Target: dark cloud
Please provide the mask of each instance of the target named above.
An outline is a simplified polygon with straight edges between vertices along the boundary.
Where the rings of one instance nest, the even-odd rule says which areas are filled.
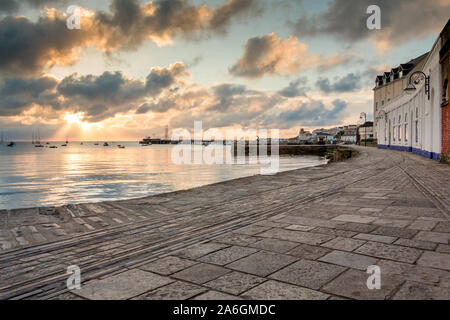
[[[220,6],[215,10],[209,23],[209,27],[214,30],[220,30],[224,32],[226,27],[230,24],[231,20],[235,17],[244,16],[247,18],[254,16],[260,16],[263,12],[263,8],[260,1],[256,0],[227,0],[224,4]]]
[[[9,13],[17,11],[19,7],[19,3],[17,1],[13,0],[4,0],[0,1],[0,13],[3,12]]]
[[[335,78],[333,84],[329,78],[319,78],[316,83],[317,87],[322,91],[326,93],[337,92],[349,92],[354,91],[361,88],[363,84],[363,79],[361,75],[353,73],[350,73],[345,76],[340,78]]]
[[[439,32],[447,21],[450,10],[450,2],[439,0],[429,0],[425,2],[421,0],[332,0],[328,5],[328,9],[324,12],[309,16],[303,15],[292,25],[297,35],[302,36],[331,35],[337,38],[351,42],[369,38],[373,39],[381,48],[388,45],[428,36],[433,32]],[[369,30],[365,24],[369,15],[365,12],[370,5],[378,5],[381,10],[381,30]]]
[[[53,5],[61,3],[62,4],[66,4],[68,0],[1,0],[0,3],[0,12],[11,13],[17,12],[20,7],[24,4],[34,8],[38,8],[50,5]]]
[[[177,63],[172,65],[168,68],[153,68],[150,73],[147,77],[146,82],[146,86],[148,93],[152,95],[156,95],[160,93],[164,89],[169,87],[176,83],[177,78],[184,76],[188,76],[187,69],[183,63]]]
[[[0,116],[14,116],[19,114],[34,104],[47,106],[48,104],[58,109],[59,103],[56,96],[53,92],[58,83],[57,79],[49,77],[42,77],[33,79],[11,78],[7,78],[0,81]]]
[[[302,96],[306,96],[306,93],[307,89],[305,86],[307,82],[307,78],[300,78],[296,80],[291,82],[290,82],[288,86],[277,92],[282,96],[290,98]]]
[[[66,13],[53,10],[43,12],[41,17],[35,23],[24,17],[16,17],[8,16],[0,20],[0,72],[15,74],[37,74],[44,69],[57,65],[68,65],[78,61],[83,50],[88,47],[94,47],[108,54],[121,50],[134,50],[145,41],[149,40],[159,44],[169,43],[175,37],[193,38],[197,35],[203,35],[218,31],[222,32],[232,19],[253,11],[258,5],[257,1],[229,1],[215,9],[205,5],[195,5],[187,0],[168,0],[150,1],[140,4],[138,0],[112,0],[110,7],[110,12],[93,12],[81,18],[81,30],[69,30],[66,26]],[[53,3],[52,1],[33,1],[37,4]],[[13,8],[10,2],[4,2],[3,7]]]
[[[97,122],[116,115],[116,114],[130,111],[143,104],[145,100],[157,97],[166,90],[171,94],[177,91],[170,91],[172,85],[183,85],[182,77],[189,76],[183,63],[176,63],[166,68],[153,68],[148,75],[146,82],[128,78],[120,72],[105,72],[99,76],[91,75],[80,76],[77,74],[73,74],[59,81],[53,77],[45,76],[34,78],[6,78],[0,82],[0,116],[17,116],[34,106],[47,107],[57,111],[76,113],[83,112],[86,121]],[[163,108],[168,108],[169,100],[164,107],[163,100],[152,106],[155,112],[163,112]],[[141,106],[140,113],[144,110]]]
[[[149,112],[162,113],[166,112],[169,110],[174,109],[178,106],[177,105],[174,100],[166,99],[162,99],[158,101],[151,103],[145,103],[138,108],[136,112],[136,114],[144,114]]]
[[[12,17],[8,16],[0,20],[0,71],[16,75],[21,74],[31,74],[39,71],[44,68],[56,65],[70,64],[78,59],[78,48],[86,43],[88,36],[86,33],[67,29],[65,20],[60,16],[46,16],[42,17],[36,22],[32,22],[23,17]]]
[[[235,101],[235,96],[239,96],[243,95],[246,91],[246,87],[242,85],[228,84],[221,84],[213,87],[212,90],[216,99],[219,101],[208,109],[221,112],[225,112],[232,106]]]
[[[279,117],[276,121],[284,128],[289,128],[293,125],[314,126],[322,126],[342,123],[341,122],[348,104],[344,101],[337,99],[332,102],[334,108],[330,109],[326,108],[322,101],[313,101],[305,103],[301,103],[297,108],[280,113]]]

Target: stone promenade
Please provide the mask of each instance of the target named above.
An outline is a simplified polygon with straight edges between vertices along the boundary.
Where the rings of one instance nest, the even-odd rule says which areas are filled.
[[[323,166],[280,173],[274,176],[255,176],[193,189],[133,200],[64,206],[59,208],[0,211],[0,299],[240,299],[450,299],[450,167],[408,153],[355,147],[360,153],[356,158]],[[67,266],[76,265],[81,269],[82,289],[70,291],[66,288]],[[381,268],[381,290],[368,290],[366,283],[368,276],[366,270],[372,264]]]

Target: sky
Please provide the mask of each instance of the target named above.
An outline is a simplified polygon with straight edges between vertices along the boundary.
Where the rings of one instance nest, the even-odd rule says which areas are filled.
[[[373,118],[373,88],[375,76],[430,50],[448,19],[450,11],[450,0],[214,0],[208,1],[188,0],[0,0],[0,128],[7,140],[30,140],[33,132],[39,128],[41,140],[114,140],[119,141],[138,140],[145,136],[162,136],[167,125],[172,133],[182,129],[192,130],[195,121],[202,121],[204,129],[212,128],[279,129],[282,137],[295,137],[301,127],[310,130],[358,123],[361,111]],[[369,30],[366,24],[369,5],[378,5],[381,11],[381,30]],[[72,4],[81,8],[80,29],[67,29],[68,9]]]

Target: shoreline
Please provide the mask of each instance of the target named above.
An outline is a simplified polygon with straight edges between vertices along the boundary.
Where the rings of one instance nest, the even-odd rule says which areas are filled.
[[[352,149],[346,146],[328,145],[319,146],[319,145],[285,145],[280,147],[280,157],[299,156],[317,156],[327,158],[328,162],[327,164],[316,165],[312,167],[327,165],[333,162],[346,160],[357,155],[355,151],[348,153]],[[58,208],[69,205],[94,204],[102,202],[133,200],[138,200],[145,198],[163,194],[167,192],[159,193],[142,197],[136,197],[120,199],[96,201],[92,202],[80,202],[68,203],[60,205],[37,206],[21,207],[6,209],[0,209],[0,216],[9,212],[13,214],[17,211],[35,209],[47,209]],[[228,180],[211,183],[214,184],[255,176],[260,174],[252,174],[254,175],[236,178],[232,178]],[[172,192],[187,190],[209,185],[211,184],[204,185],[192,188],[180,189]],[[300,170],[308,167],[304,167],[302,168],[292,169],[281,171],[281,172]],[[248,146],[246,149],[246,157],[248,154]],[[268,153],[270,156],[270,147]]]

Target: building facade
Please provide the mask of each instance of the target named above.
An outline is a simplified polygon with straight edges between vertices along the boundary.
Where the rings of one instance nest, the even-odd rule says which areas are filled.
[[[441,161],[450,163],[450,108],[449,104],[450,90],[449,80],[450,80],[450,60],[449,56],[450,44],[450,19],[440,36],[441,42],[440,58],[441,70],[441,81],[442,94],[441,107],[442,129],[442,134],[441,141],[442,146]]]
[[[373,106],[375,139],[378,139],[378,120],[379,112],[384,109],[385,106],[398,97],[403,95],[404,89],[407,85],[409,80],[409,74],[422,69],[428,53],[427,53],[391,69],[389,72],[384,72],[383,75],[376,76],[374,91],[374,104]]]
[[[440,56],[441,42],[439,37],[430,52],[412,61],[413,67],[405,74],[404,69],[400,67],[399,72],[403,71],[398,82],[402,89],[395,90],[385,103],[375,111],[376,127],[379,148],[389,148],[394,150],[409,151],[439,161],[441,157],[442,143],[442,118],[441,101],[442,89]],[[420,76],[413,78],[416,90],[405,92],[405,88],[408,84],[411,76],[416,75],[415,71],[424,73],[429,79],[429,86],[425,78]],[[379,99],[377,95],[377,88],[375,88],[375,99]]]

